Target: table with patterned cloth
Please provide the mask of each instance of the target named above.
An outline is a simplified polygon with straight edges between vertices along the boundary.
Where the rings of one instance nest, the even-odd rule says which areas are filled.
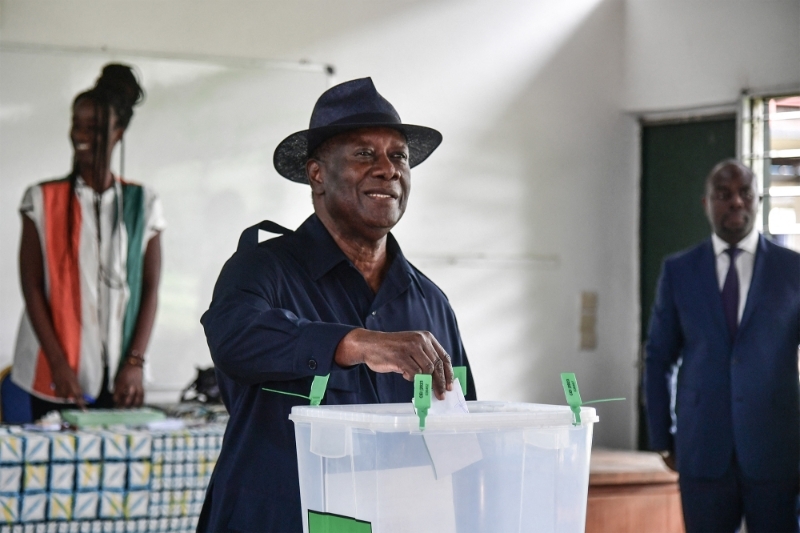
[[[118,428],[53,431],[33,431],[10,426],[0,428],[0,533],[121,533],[194,531],[210,478],[220,450],[225,427],[224,422],[194,422],[181,429],[161,430]]]

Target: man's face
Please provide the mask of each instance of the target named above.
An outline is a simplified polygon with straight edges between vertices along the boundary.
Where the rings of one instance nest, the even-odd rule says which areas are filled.
[[[386,235],[397,223],[405,211],[410,190],[409,150],[404,135],[392,128],[366,128],[340,134],[328,140],[319,152],[319,160],[311,159],[307,164],[307,172],[313,193],[315,210],[322,219],[335,225],[337,232],[344,237],[375,242]]]
[[[730,164],[722,167],[709,179],[706,188],[706,194],[703,201],[707,216],[714,232],[722,239],[730,244],[735,244],[742,240],[753,228],[755,220],[757,204],[757,197],[752,173],[734,164]]]

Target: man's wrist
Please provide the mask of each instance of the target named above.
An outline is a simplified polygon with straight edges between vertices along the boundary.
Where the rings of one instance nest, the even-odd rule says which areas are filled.
[[[355,328],[344,336],[339,343],[334,354],[334,362],[341,367],[346,368],[354,366],[363,362],[358,344],[358,338],[364,330],[361,328]]]

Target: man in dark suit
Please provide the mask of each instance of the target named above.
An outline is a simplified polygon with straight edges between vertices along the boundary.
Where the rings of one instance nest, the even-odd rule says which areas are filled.
[[[651,447],[661,453],[667,465],[679,472],[686,532],[736,531],[744,515],[749,533],[798,531],[796,507],[800,461],[800,409],[798,379],[798,346],[800,342],[800,255],[769,242],[754,229],[758,201],[753,172],[735,159],[720,162],[708,176],[703,204],[713,231],[711,238],[664,261],[648,335],[646,370],[647,407]],[[673,368],[677,373],[673,421],[671,405]]]

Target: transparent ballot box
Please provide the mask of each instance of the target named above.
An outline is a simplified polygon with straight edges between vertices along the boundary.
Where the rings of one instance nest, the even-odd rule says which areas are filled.
[[[594,408],[582,408],[578,425],[568,406],[479,401],[467,402],[469,414],[428,416],[423,431],[412,404],[391,404],[294,407],[290,416],[295,425],[299,476],[305,533],[312,533],[316,530],[382,532],[434,531],[441,533],[504,532],[584,532],[593,424],[598,421]]]

